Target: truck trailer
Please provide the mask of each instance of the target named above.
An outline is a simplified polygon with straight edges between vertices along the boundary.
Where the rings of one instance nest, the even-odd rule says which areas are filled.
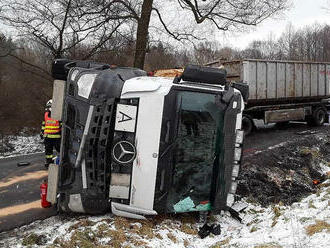
[[[142,219],[146,216],[168,213],[220,211],[231,207],[234,202],[242,151],[243,133],[241,126],[244,103],[241,91],[226,84],[226,72],[222,69],[188,66],[179,78],[148,77],[145,71],[134,68],[111,67],[105,64],[77,61],[55,60],[53,64],[54,89],[53,100],[54,104],[53,117],[63,121],[60,166],[50,166],[49,175],[53,183],[49,183],[50,201],[57,204],[59,211],[97,214],[111,211],[114,215]]]
[[[305,121],[309,124],[319,126],[328,121],[328,116],[330,92],[330,63],[309,62],[295,61],[275,61],[256,59],[245,59],[247,60],[224,61],[217,61],[206,64],[208,66],[215,67],[219,67],[223,66],[227,71],[227,79],[234,81],[241,82],[249,86],[249,97],[243,115],[243,128],[248,134],[255,128],[253,119],[259,119],[263,120],[265,124],[272,123],[285,123],[289,121]]]

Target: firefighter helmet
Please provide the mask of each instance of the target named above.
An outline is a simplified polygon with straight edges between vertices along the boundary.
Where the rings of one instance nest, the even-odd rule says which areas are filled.
[[[50,99],[46,104],[46,108],[50,108],[52,105],[52,99]]]
[[[50,99],[46,104],[45,110],[47,111],[51,111],[52,103],[52,99]]]

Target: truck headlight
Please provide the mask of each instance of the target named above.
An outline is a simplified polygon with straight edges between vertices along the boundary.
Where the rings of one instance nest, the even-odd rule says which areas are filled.
[[[83,74],[79,79],[77,83],[78,87],[78,95],[85,98],[89,98],[90,93],[94,82],[97,74]]]

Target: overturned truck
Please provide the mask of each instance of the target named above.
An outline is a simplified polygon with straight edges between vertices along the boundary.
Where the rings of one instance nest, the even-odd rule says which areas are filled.
[[[243,133],[241,126],[244,103],[243,97],[248,90],[237,85],[226,85],[226,71],[219,69],[194,66],[188,66],[179,78],[148,77],[146,72],[135,68],[112,68],[105,64],[77,61],[69,61],[60,59],[53,62],[54,92],[54,112],[63,122],[60,164],[56,169],[58,173],[55,185],[49,187],[56,188],[58,210],[86,213],[103,213],[111,211],[114,215],[142,219],[146,216],[164,213],[175,213],[195,211],[210,211],[217,212],[233,205],[242,151]]]

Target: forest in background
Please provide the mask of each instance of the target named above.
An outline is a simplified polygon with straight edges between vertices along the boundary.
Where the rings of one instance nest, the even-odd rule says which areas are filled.
[[[38,132],[42,118],[45,104],[52,96],[52,79],[50,73],[50,68],[53,57],[45,47],[32,40],[22,38],[13,40],[0,33],[0,134],[16,133],[25,128]],[[188,64],[197,64],[202,65],[208,62],[218,60],[255,59],[288,60],[330,62],[330,25],[315,24],[298,30],[294,29],[292,25],[288,25],[285,31],[277,40],[270,34],[268,40],[256,40],[248,44],[247,48],[242,50],[223,46],[218,42],[198,41],[184,49],[171,44],[159,41],[150,41],[147,45],[144,68],[147,71],[166,68],[183,67]],[[86,44],[77,44],[66,51],[65,56],[70,59],[87,59],[122,66],[132,66],[134,62],[135,46],[135,35],[117,36],[105,42],[98,52],[88,56],[92,48]]]

